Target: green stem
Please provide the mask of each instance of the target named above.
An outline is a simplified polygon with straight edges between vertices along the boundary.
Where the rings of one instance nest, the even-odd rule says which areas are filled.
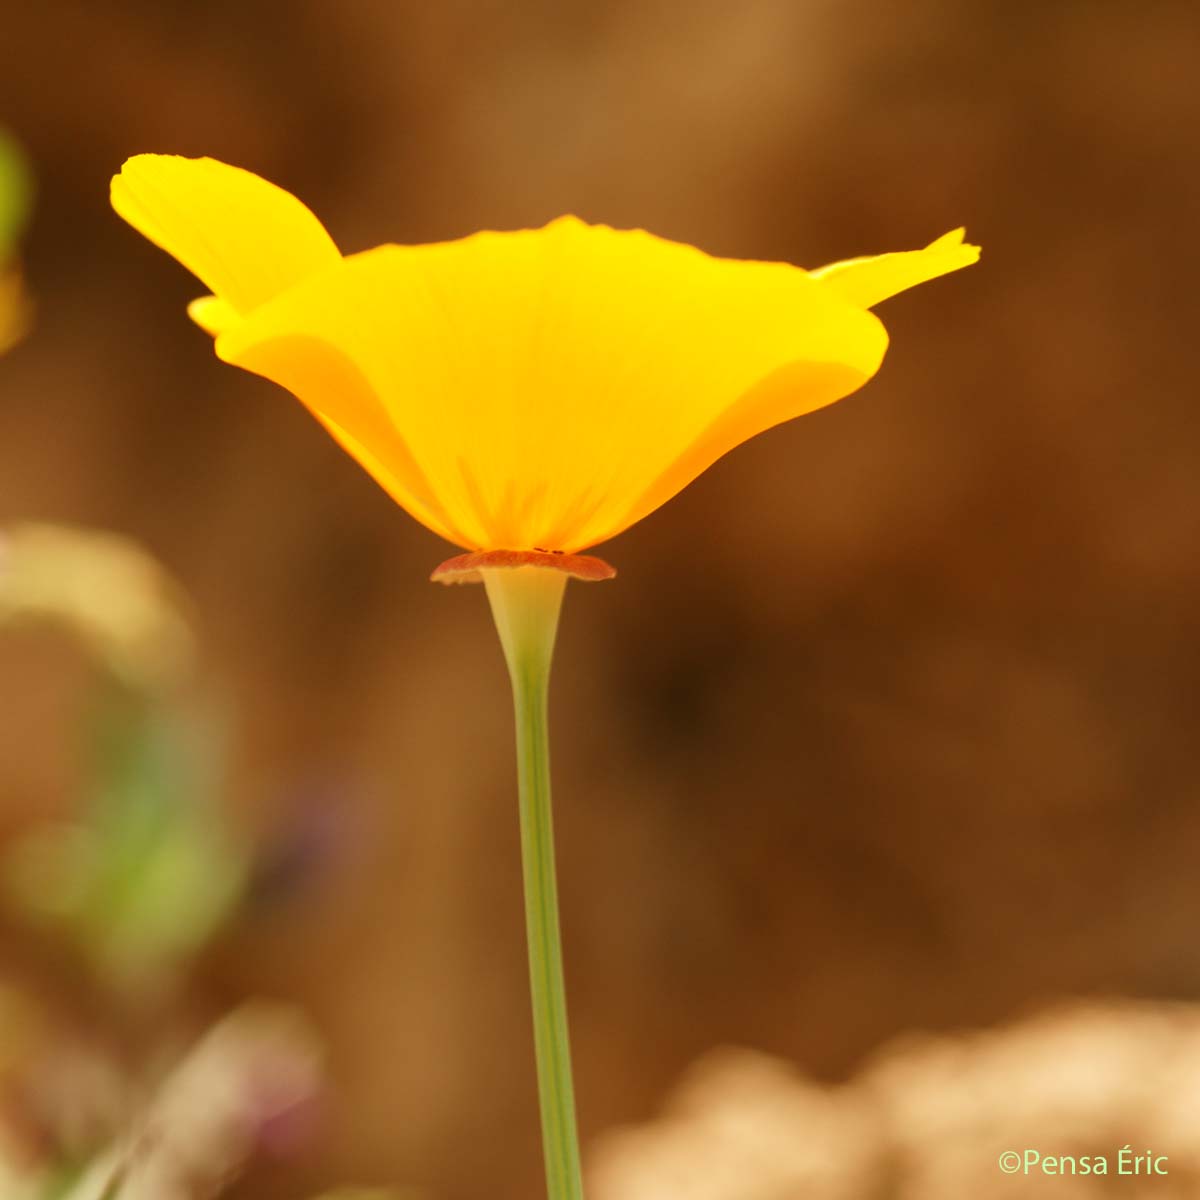
[[[572,1077],[558,909],[551,802],[547,709],[548,682],[557,623],[566,576],[554,569],[523,567],[484,569],[484,579],[512,681],[516,723],[520,820],[527,936],[537,1072],[547,1190],[550,1200],[582,1200],[582,1185]]]

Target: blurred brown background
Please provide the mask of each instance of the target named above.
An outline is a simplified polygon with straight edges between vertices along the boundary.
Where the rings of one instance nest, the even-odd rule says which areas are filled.
[[[261,1170],[245,1195],[290,1196],[326,1181],[413,1182],[449,1199],[530,1197],[541,1187],[507,685],[482,593],[425,584],[449,549],[393,506],[288,395],[219,364],[182,309],[200,285],[111,214],[106,182],[127,155],[144,150],[212,155],[253,169],[304,197],[345,250],[539,224],[562,211],[694,242],[715,253],[805,263],[917,246],[961,223],[984,248],[983,263],[888,304],[893,345],[882,375],[856,396],[746,444],[604,552],[622,573],[615,584],[570,588],[556,669],[554,721],[562,897],[582,1136],[649,1116],[688,1062],[720,1042],[752,1046],[839,1080],[897,1032],[989,1025],[1064,996],[1105,995],[1200,1000],[1200,779],[1195,730],[1200,672],[1200,436],[1190,343],[1198,312],[1186,261],[1200,194],[1197,6],[1182,3],[818,0],[417,3],[385,1],[10,3],[0,8],[0,118],[29,149],[40,187],[24,258],[38,324],[0,366],[0,519],[39,517],[118,529],[147,543],[192,593],[211,679],[234,699],[240,719],[228,802],[238,824],[265,837],[319,824],[322,854],[287,900],[248,914],[206,960],[202,993],[214,1008],[246,994],[299,1000],[328,1039],[333,1089],[325,1132],[296,1165]],[[29,820],[67,786],[52,747],[62,686],[11,647],[4,653],[1,826]]]

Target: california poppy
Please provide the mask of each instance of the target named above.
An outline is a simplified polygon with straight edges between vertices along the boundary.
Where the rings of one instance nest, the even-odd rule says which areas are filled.
[[[563,217],[538,230],[482,234],[426,246],[387,245],[344,257],[315,216],[297,198],[246,171],[207,159],[140,154],[112,182],[112,201],[119,214],[195,273],[214,293],[190,306],[191,316],[214,336],[219,358],[264,376],[291,390],[397,502],[436,533],[470,551],[576,552],[609,539],[660,506],[728,450],[770,427],[848,395],[877,372],[887,346],[887,332],[869,308],[897,292],[975,261],[979,252],[956,231],[917,251],[850,260],[809,272],[786,264],[720,259],[642,231],[620,231]]]
[[[387,245],[344,257],[315,216],[298,199],[255,175],[209,159],[143,155],[130,159],[112,183],[112,202],[120,216],[194,272],[212,292],[189,306],[192,318],[214,336],[217,357],[277,382],[298,396],[337,441],[416,519],[468,552],[441,565],[434,579],[485,582],[509,668],[517,716],[518,773],[531,987],[547,1185],[552,1200],[577,1200],[581,1193],[554,868],[546,710],[549,667],[566,577],[601,579],[614,574],[608,564],[579,552],[605,541],[656,509],[723,454],[771,426],[833,402],[860,387],[879,369],[888,335],[870,308],[893,294],[976,261],[979,253],[957,230],[916,251],[855,259],[809,272],[787,264],[728,260],[638,230],[620,231],[565,216],[538,230],[480,233],[455,241],[416,246]]]

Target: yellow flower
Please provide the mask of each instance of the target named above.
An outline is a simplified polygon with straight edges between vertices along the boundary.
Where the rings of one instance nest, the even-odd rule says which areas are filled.
[[[567,575],[605,579],[613,569],[575,552],[609,539],[665,502],[723,454],[757,433],[852,393],[879,369],[888,336],[869,308],[896,292],[976,261],[979,252],[957,230],[920,251],[853,260],[810,272],[784,264],[723,260],[640,231],[617,231],[564,216],[540,230],[478,234],[456,241],[416,247],[384,246],[344,258],[314,215],[293,196],[247,172],[210,160],[144,155],[129,160],[112,184],[112,203],[122,217],[194,272],[214,294],[191,304],[191,316],[215,337],[219,358],[277,382],[298,396],[351,455],[408,511],[432,530],[471,552],[438,567],[435,579],[484,582],[509,669],[516,714],[521,836],[535,1049],[547,1187],[551,1200],[580,1200],[583,1194],[570,1062],[553,849],[547,719],[550,662]]]
[[[856,259],[809,272],[786,264],[720,259],[642,231],[618,231],[565,216],[538,230],[479,233],[461,240],[420,246],[388,245],[344,257],[315,216],[297,198],[248,172],[212,160],[143,154],[129,160],[112,182],[112,202],[119,215],[194,272],[214,294],[192,304],[191,316],[214,336],[217,356],[290,389],[394,499],[431,530],[466,549],[574,553],[617,534],[661,505],[727,451],[772,426],[830,403],[857,389],[878,370],[887,344],[885,328],[868,309],[901,290],[976,261],[979,253],[957,230],[919,251]]]

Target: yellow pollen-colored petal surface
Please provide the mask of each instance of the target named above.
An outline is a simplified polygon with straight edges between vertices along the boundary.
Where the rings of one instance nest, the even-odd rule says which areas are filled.
[[[238,312],[226,301],[216,296],[204,296],[193,300],[187,307],[188,316],[206,332],[215,337],[241,319]]]
[[[980,258],[980,247],[964,242],[965,230],[961,228],[948,233],[921,250],[891,253],[842,261],[813,270],[810,274],[853,304],[868,310],[888,298],[919,284],[974,263]]]
[[[920,251],[852,260],[809,272],[784,264],[719,259],[641,231],[618,231],[564,217],[539,230],[478,234],[456,241],[416,247],[385,246],[343,259],[316,217],[291,195],[245,171],[212,161],[145,155],[130,160],[112,183],[112,201],[119,214],[191,269],[213,292],[188,306],[192,318],[215,337],[220,358],[277,382],[298,396],[342,446],[404,507],[436,533],[471,550],[512,549],[574,552],[608,539],[662,504],[725,452],[769,427],[846,396],[875,374],[887,347],[887,332],[867,309],[892,294],[975,261],[979,252],[957,230]]]
[[[394,499],[431,530],[459,545],[470,545],[470,538],[456,527],[416,461],[367,377],[352,360],[319,338],[299,334],[242,343],[241,356],[235,360],[229,356],[230,334],[218,336],[217,355],[280,384],[302,400],[329,432]]]
[[[236,314],[243,315],[306,278],[341,261],[339,251],[317,218],[295,196],[249,172],[208,158],[190,159],[168,155],[142,154],[129,159],[111,182],[111,201],[117,213],[150,240],[172,255],[204,282]]]
[[[846,395],[877,371],[887,338],[879,321],[794,266],[718,259],[640,231],[616,231],[564,217],[542,230],[478,234],[460,241],[411,248],[385,247],[347,258],[342,266],[285,292],[218,336],[218,356],[282,383],[371,452],[374,462],[359,458],[417,517],[467,548],[577,550],[609,538],[678,491],[721,454],[766,428]],[[417,502],[405,499],[382,475],[403,481]]]

